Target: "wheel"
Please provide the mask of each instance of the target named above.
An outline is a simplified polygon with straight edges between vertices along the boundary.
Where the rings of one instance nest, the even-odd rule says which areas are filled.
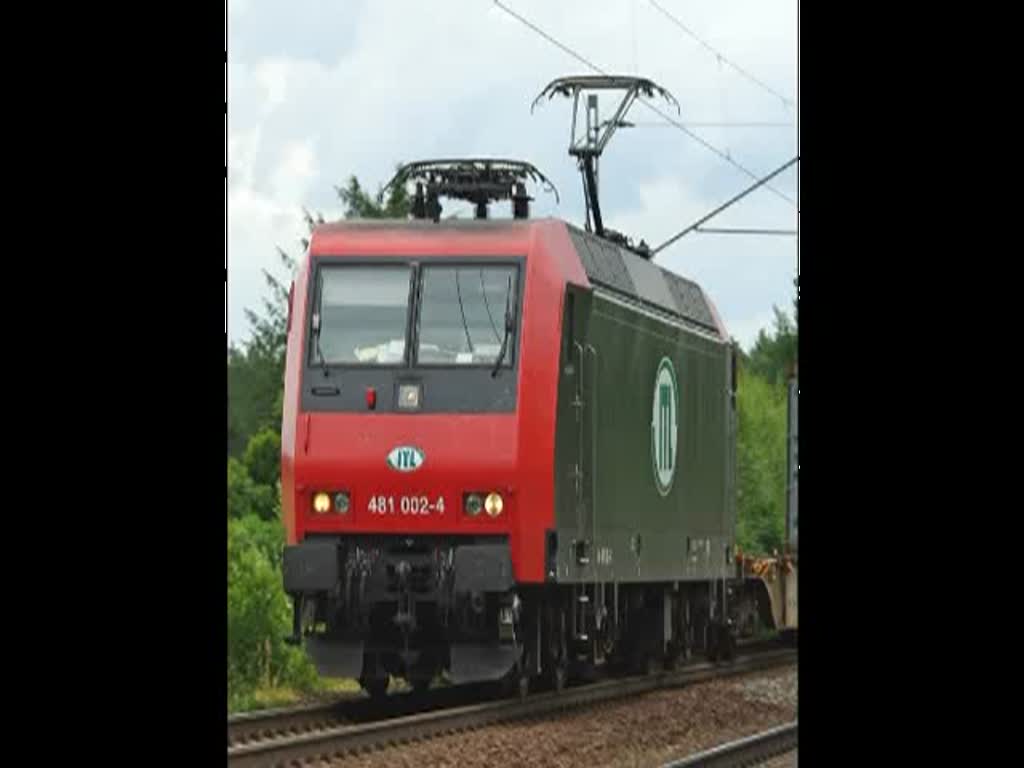
[[[525,699],[529,695],[530,683],[530,676],[524,672],[520,672],[517,676],[516,681],[516,696],[521,700]]]
[[[722,648],[721,657],[726,661],[733,661],[735,657],[736,644],[735,639],[731,631],[726,626],[721,633],[722,643]]]
[[[509,672],[502,682],[502,691],[506,697],[513,697],[523,700],[529,695],[530,679],[529,675],[521,664],[517,663],[515,667]]]
[[[720,641],[720,634],[717,625],[713,624],[708,627],[707,644],[706,652],[708,660],[713,663],[718,662],[721,648]]]
[[[640,648],[635,648],[630,656],[630,670],[633,675],[644,676],[654,674],[658,671],[658,661],[656,657],[646,649]]]
[[[547,653],[545,669],[547,679],[553,689],[557,692],[563,691],[567,684],[569,675],[569,668],[566,650],[564,646],[553,642]]]
[[[685,665],[690,657],[689,648],[683,643],[674,643],[668,656],[667,656],[665,665],[668,670],[676,670]]]
[[[564,690],[568,681],[568,665],[564,659],[560,659],[552,663],[550,673],[550,680],[553,688],[556,692],[560,692]]]
[[[386,696],[390,680],[386,677],[373,677],[371,678],[364,678],[360,680],[361,686],[373,700],[378,700]]]
[[[731,661],[735,656],[735,639],[729,626],[715,623],[709,629],[707,654],[710,662],[723,661]]]
[[[410,683],[414,693],[420,695],[429,690],[431,682],[431,678],[416,678],[410,681]]]
[[[567,645],[565,636],[564,615],[556,615],[549,613],[546,625],[546,649],[544,657],[544,670],[546,681],[556,693],[565,689],[569,678],[569,669]]]

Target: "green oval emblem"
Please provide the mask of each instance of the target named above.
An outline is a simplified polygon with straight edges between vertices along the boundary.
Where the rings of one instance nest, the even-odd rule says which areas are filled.
[[[668,357],[661,360],[656,373],[652,409],[651,433],[652,437],[652,461],[655,483],[660,494],[665,497],[672,488],[677,458],[678,430],[678,388],[673,366]]]
[[[392,469],[402,472],[409,472],[414,471],[421,467],[425,460],[425,455],[421,450],[414,446],[397,446],[390,451],[387,457],[387,463]]]

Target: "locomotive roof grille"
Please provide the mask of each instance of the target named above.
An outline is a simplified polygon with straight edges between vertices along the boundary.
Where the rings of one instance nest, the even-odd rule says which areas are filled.
[[[701,289],[697,284],[659,266],[642,257],[601,238],[567,224],[571,239],[580,257],[589,280],[597,284],[667,312],[701,328],[719,334],[719,330]]]

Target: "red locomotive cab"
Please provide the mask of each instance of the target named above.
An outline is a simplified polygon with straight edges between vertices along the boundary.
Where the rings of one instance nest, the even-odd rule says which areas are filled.
[[[523,258],[495,257],[476,262],[435,258],[363,260],[314,256],[311,278],[314,289],[308,303],[309,339],[300,398],[302,447],[296,462],[296,535],[342,532],[507,533],[514,491],[519,430],[516,419],[519,365],[518,324]],[[475,503],[491,497],[490,506]]]
[[[471,572],[473,594],[506,594],[515,583],[544,581],[545,531],[552,528],[554,427],[558,373],[560,304],[565,284],[564,265],[550,252],[569,245],[564,228],[548,222],[505,221],[438,226],[428,222],[353,222],[321,226],[313,233],[308,259],[296,281],[286,363],[282,477],[283,510],[289,545],[285,553],[285,587],[295,600],[296,640],[303,630],[302,606],[328,624],[328,636],[307,636],[306,645],[323,674],[380,679],[383,670],[408,674],[413,666],[432,675],[447,656],[452,630],[443,626],[449,602]],[[480,660],[473,656],[463,666],[477,670]]]

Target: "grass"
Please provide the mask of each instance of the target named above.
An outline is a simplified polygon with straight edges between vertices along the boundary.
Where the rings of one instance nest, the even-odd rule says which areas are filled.
[[[228,714],[295,706],[303,704],[310,704],[333,699],[343,696],[357,694],[362,690],[357,680],[352,679],[332,678],[319,678],[313,690],[304,692],[287,686],[263,687],[229,701]],[[409,690],[409,685],[404,679],[391,677],[389,689],[390,693],[397,693]],[[450,683],[439,676],[432,683],[432,687],[445,687]]]
[[[286,686],[260,688],[246,695],[240,696],[229,702],[228,713],[232,713],[294,706],[308,703],[312,703],[358,693],[361,689],[357,681],[350,679],[332,679],[320,678],[312,691],[305,692]]]

